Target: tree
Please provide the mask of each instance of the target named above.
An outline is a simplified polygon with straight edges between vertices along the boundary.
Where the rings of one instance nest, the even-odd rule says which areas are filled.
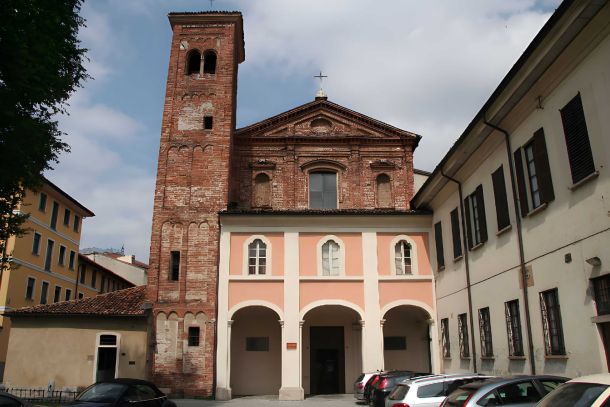
[[[0,9],[0,247],[2,254],[1,274],[6,257],[6,242],[11,235],[20,235],[25,232],[22,227],[27,215],[13,211],[22,200],[27,189],[37,189],[43,183],[42,171],[52,169],[52,164],[57,162],[60,153],[69,151],[69,146],[61,140],[62,134],[55,119],[57,113],[66,113],[68,97],[88,78],[84,65],[86,49],[82,48],[77,36],[79,28],[84,26],[84,19],[79,16],[82,0],[0,0]]]

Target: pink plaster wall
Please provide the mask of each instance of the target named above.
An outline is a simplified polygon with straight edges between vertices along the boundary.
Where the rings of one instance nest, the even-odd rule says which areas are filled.
[[[317,267],[318,258],[317,247],[319,241],[329,235],[325,233],[299,233],[299,254],[300,276],[316,276],[318,272]],[[363,260],[362,249],[362,237],[361,233],[336,233],[335,236],[342,240],[345,246],[345,276],[363,276],[363,271],[362,264]]]
[[[391,241],[400,234],[396,233],[377,233],[377,240],[378,270],[379,275],[391,275],[391,261],[394,261],[393,252],[390,251]],[[408,235],[414,242],[417,248],[418,270],[418,275],[432,275],[432,271],[430,266],[428,233],[409,233]]]
[[[316,301],[337,299],[347,301],[359,306],[362,309],[364,309],[364,289],[362,281],[309,281],[300,283],[300,306],[301,310],[311,303]]]
[[[231,233],[231,238],[230,245],[231,249],[230,254],[230,275],[243,275],[244,273],[243,265],[244,261],[244,250],[248,250],[244,246],[245,241],[253,235],[262,235],[271,242],[271,275],[278,276],[284,275],[284,238],[283,233],[275,233],[256,234],[254,233]]]
[[[380,281],[379,284],[380,306],[382,308],[392,302],[400,300],[412,300],[422,302],[434,309],[432,281],[401,281],[394,280],[390,281]]]
[[[283,310],[284,298],[283,281],[275,281],[253,280],[251,281],[229,281],[229,309],[242,302],[251,300],[266,301],[274,304]]]

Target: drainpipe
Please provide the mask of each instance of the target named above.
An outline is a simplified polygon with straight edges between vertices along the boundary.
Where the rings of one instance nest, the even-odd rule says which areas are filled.
[[[513,202],[516,220],[521,278],[525,309],[526,325],[528,340],[529,359],[532,376],[536,374],[532,336],[531,322],[529,300],[527,282],[527,273],[525,265],[525,260],[523,239],[521,218],[519,210],[513,159],[509,133],[504,129],[497,126],[487,121],[484,115],[483,123],[488,126],[504,135],[508,161],[509,165]]]
[[[440,170],[441,175],[451,181],[457,184],[459,195],[461,219],[462,239],[464,243],[464,250],[463,254],[466,274],[467,290],[469,313],[470,330],[472,353],[473,369],[474,373],[477,373],[476,351],[474,329],[473,307],[472,302],[471,284],[469,264],[468,248],[465,219],[465,212],[463,202],[462,186],[461,182],[445,174],[442,168]]]

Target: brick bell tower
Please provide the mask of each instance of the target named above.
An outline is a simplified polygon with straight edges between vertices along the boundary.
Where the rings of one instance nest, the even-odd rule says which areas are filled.
[[[152,305],[150,345],[148,358],[151,378],[169,393],[193,396],[208,396],[213,394],[215,365],[216,305],[219,228],[218,211],[227,208],[231,165],[232,137],[235,127],[236,100],[238,64],[244,60],[243,22],[241,12],[169,13],[169,20],[173,31],[162,125],[153,215],[147,297]]]

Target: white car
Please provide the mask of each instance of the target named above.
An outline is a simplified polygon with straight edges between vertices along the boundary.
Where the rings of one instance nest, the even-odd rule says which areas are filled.
[[[598,407],[610,405],[610,373],[605,373],[575,378],[561,385],[551,392],[536,404],[536,407]]]
[[[385,403],[385,407],[438,407],[444,400],[449,393],[461,386],[476,381],[484,380],[490,377],[469,373],[471,374],[438,375],[434,375],[417,378],[404,381],[398,384],[386,399]]]
[[[365,400],[364,395],[364,388],[367,382],[372,375],[379,372],[372,372],[368,373],[361,373],[357,379],[354,383],[354,396],[356,399],[356,401],[363,401]]]

